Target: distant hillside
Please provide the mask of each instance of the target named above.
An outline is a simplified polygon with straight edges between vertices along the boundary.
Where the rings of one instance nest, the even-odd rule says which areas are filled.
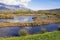
[[[60,8],[56,9],[52,9],[48,10],[40,10],[37,12],[51,12],[49,13],[55,12],[60,13]]]
[[[47,11],[54,12],[60,13],[60,8],[58,9],[53,9]]]
[[[43,14],[50,15],[54,15],[60,18],[60,8],[56,9],[52,9],[48,10],[40,10],[36,12],[39,14]]]
[[[49,11],[60,11],[60,7],[59,9],[52,9]]]

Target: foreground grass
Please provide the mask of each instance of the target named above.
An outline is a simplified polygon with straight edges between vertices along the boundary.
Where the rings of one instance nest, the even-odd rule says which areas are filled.
[[[0,38],[0,40],[60,40],[60,31],[56,31],[58,32],[51,32],[43,34],[39,34],[33,35],[28,36],[16,37],[4,38]]]

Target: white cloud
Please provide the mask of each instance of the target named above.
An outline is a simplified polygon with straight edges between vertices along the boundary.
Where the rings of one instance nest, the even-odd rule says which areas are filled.
[[[15,5],[16,4],[17,5],[19,3],[14,0],[0,0],[0,2],[11,5]]]
[[[28,6],[28,3],[32,0],[0,0],[0,3],[4,3],[10,5],[21,5],[19,4],[26,6]]]
[[[21,0],[21,4],[26,5],[24,6],[28,6],[28,3],[32,0]]]

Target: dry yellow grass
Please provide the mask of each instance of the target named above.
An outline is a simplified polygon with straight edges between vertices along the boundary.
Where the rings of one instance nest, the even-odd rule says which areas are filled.
[[[13,27],[17,26],[21,26],[25,27],[28,26],[26,27],[31,26],[35,26],[48,24],[59,23],[60,23],[60,20],[39,20],[41,21],[36,21],[31,23],[27,22],[23,23],[18,22],[14,23],[10,22],[6,22],[0,23],[0,27],[10,27],[15,26]]]

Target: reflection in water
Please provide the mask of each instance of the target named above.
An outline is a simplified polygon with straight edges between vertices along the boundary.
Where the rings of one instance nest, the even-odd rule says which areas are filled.
[[[57,30],[57,28],[59,24],[48,24],[50,25],[46,25],[42,26],[44,25],[32,27],[12,27],[0,28],[0,37],[11,36],[18,36],[19,34],[18,35],[19,30],[24,29],[28,30],[29,33],[32,34],[41,32],[41,29],[44,28],[49,32],[52,31]]]
[[[14,16],[14,19],[0,19],[0,22],[33,22],[33,19],[32,18],[36,16]],[[37,16],[40,18],[47,18],[47,16]]]
[[[32,22],[33,21],[32,18],[34,16],[14,16],[14,19],[0,19],[0,22]]]
[[[58,30],[57,29],[57,28],[59,24],[50,24],[48,25],[44,25],[31,27],[12,27],[0,28],[0,37],[11,36],[18,36],[19,34],[18,35],[19,30],[23,29],[27,29],[30,34],[39,33],[43,27],[44,28],[49,32],[50,31]],[[11,22],[32,22],[33,20],[32,21],[33,16],[14,16],[14,19],[0,19],[0,22],[6,22],[4,21]],[[46,18],[48,16],[39,16],[40,18],[43,17],[41,18]]]

